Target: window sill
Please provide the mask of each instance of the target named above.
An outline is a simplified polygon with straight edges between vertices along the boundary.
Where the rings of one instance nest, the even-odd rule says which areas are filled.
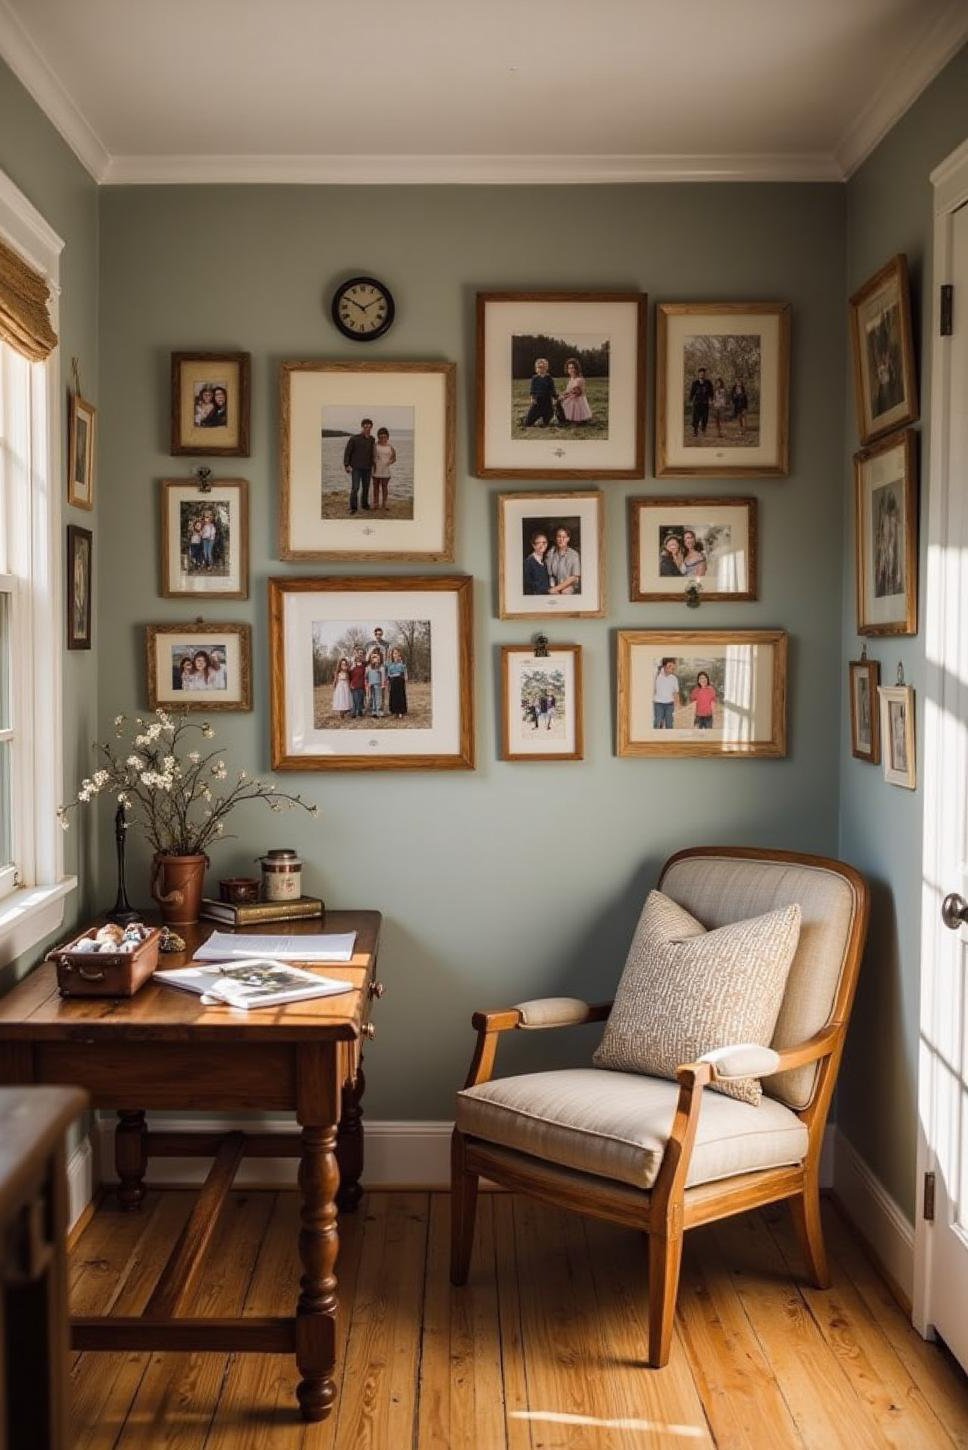
[[[5,966],[48,936],[57,931],[64,919],[66,897],[77,887],[77,877],[64,878],[53,885],[22,888],[0,900],[0,967]]]

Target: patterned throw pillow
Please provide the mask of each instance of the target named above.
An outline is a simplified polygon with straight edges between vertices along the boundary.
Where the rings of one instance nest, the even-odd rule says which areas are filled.
[[[713,1049],[736,1044],[770,1045],[800,932],[801,910],[796,904],[707,932],[695,918],[661,892],[651,891],[644,906],[601,1042],[594,1055],[595,1066],[674,1079],[677,1067]],[[751,1078],[713,1084],[720,1092],[756,1105],[763,1093],[758,1079]]]

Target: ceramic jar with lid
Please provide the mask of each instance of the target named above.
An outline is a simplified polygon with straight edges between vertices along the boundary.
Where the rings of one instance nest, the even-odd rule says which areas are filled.
[[[302,862],[295,850],[288,848],[270,849],[260,860],[262,875],[262,899],[268,902],[279,902],[297,900],[301,895],[301,876]]]

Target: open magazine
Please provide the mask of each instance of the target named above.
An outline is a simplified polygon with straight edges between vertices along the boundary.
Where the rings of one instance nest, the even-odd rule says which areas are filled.
[[[246,1009],[276,1005],[352,991],[351,984],[269,958],[254,957],[225,963],[156,971],[153,978],[175,987],[199,994],[205,1004],[214,1005],[219,1003]]]

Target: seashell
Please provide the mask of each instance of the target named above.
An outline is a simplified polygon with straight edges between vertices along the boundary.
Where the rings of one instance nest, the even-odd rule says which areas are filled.
[[[117,954],[120,949],[119,943],[109,940],[101,942],[96,949],[99,954]]]
[[[120,927],[113,923],[107,923],[99,929],[94,939],[99,943],[109,942],[115,944],[120,942],[123,938],[124,933]]]
[[[85,937],[78,940],[70,950],[74,953],[93,953],[98,950],[98,946],[94,939],[90,937]]]

